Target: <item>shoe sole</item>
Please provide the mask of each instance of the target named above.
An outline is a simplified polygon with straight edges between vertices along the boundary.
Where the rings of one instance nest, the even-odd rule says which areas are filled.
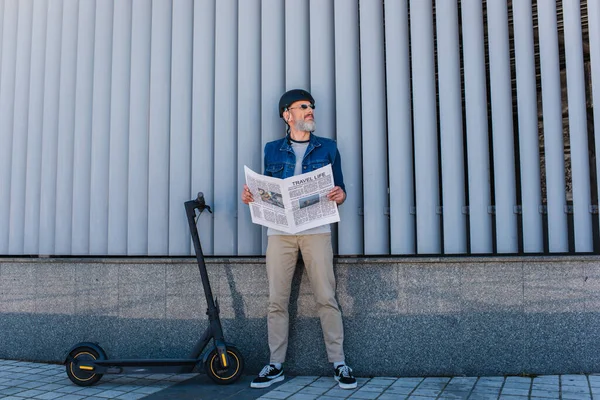
[[[356,382],[352,384],[345,384],[340,382],[338,377],[336,376],[333,378],[338,382],[338,386],[342,389],[353,389],[357,388],[357,382]]]
[[[277,382],[283,381],[285,377],[284,375],[281,375],[277,377],[270,380],[266,382],[260,383],[256,383],[252,382],[250,386],[252,388],[264,388],[269,387],[273,384]]]

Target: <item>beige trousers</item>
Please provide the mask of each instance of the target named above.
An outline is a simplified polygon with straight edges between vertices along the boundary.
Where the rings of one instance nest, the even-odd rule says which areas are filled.
[[[288,308],[290,299],[291,285],[297,261],[299,251],[301,252],[317,306],[329,361],[334,362],[344,361],[342,316],[335,298],[335,289],[336,285],[333,270],[333,256],[331,240],[331,234],[298,235],[293,236],[281,235],[269,235],[266,257],[267,271],[269,283],[268,336],[271,363],[281,363],[285,361],[288,343],[289,327],[289,315]]]

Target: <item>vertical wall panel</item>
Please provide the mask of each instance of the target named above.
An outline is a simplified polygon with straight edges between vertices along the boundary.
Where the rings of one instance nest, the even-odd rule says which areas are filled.
[[[334,48],[335,56],[335,94],[337,139],[338,147],[342,157],[344,179],[346,187],[347,199],[339,209],[340,215],[338,234],[338,253],[343,255],[348,254],[362,254],[364,250],[362,209],[363,205],[362,164],[361,124],[360,83],[360,60],[358,46],[360,42],[359,33],[359,20],[357,0],[335,0],[334,5],[335,44]]]
[[[594,107],[593,114],[595,123],[594,124],[595,153],[596,155],[596,177],[600,177],[600,99],[600,12],[600,3],[592,1],[588,3],[589,38],[592,82],[592,97],[594,100]],[[597,178],[598,192],[600,194],[600,179]]]
[[[2,52],[2,48],[3,48],[2,44],[4,20],[4,14],[5,16],[4,8],[5,0],[0,0],[0,70],[1,72]]]
[[[1,78],[2,67],[2,63],[3,43],[3,36],[4,18],[5,12],[4,8],[5,0],[0,0],[0,76]],[[8,132],[5,132],[5,138],[8,138]],[[1,131],[0,133],[0,138],[3,138]],[[1,186],[0,189],[4,189]],[[5,246],[8,246],[7,242]],[[8,240],[8,236],[7,239],[5,240]],[[1,90],[1,85],[0,88]]]
[[[590,211],[591,192],[590,188],[586,104],[585,84],[583,60],[582,38],[580,8],[580,0],[563,0],[563,8],[565,36],[565,47],[569,124],[569,129],[571,156],[574,226],[575,252],[593,252],[592,223]]]
[[[410,0],[411,19],[413,100],[413,113],[414,135],[416,209],[417,237],[417,252],[421,254],[430,254],[439,253],[441,249],[440,226],[440,220],[437,210],[439,203],[437,121],[433,38],[432,5],[430,1]]]
[[[214,57],[215,53],[215,0],[201,0],[194,3],[193,74],[193,88],[192,101],[193,105],[192,120],[192,183],[190,198],[194,197],[198,191],[202,191],[208,204],[214,207],[214,192],[213,188],[214,164],[214,96],[215,85],[214,81],[215,73]],[[213,215],[205,211],[197,223],[204,254],[212,255],[214,238],[213,233]]]
[[[438,75],[439,97],[442,188],[444,253],[448,254],[467,253],[466,217],[461,208],[466,205],[465,191],[464,170],[463,132],[459,44],[458,29],[458,10],[457,3],[441,0],[436,0],[437,26]]]
[[[191,0],[173,2],[172,70],[171,111],[170,159],[169,236],[169,255],[184,255],[190,253],[190,233],[183,205],[189,198],[191,179],[191,122],[192,62],[193,4]]]
[[[152,3],[146,0],[133,0],[132,5],[131,60],[129,131],[129,159],[128,204],[128,214],[127,251],[128,255],[145,255],[148,251],[148,167],[148,140],[149,118],[150,78],[150,43],[151,35]]]
[[[10,223],[9,254],[22,254],[24,249],[24,232],[25,210],[26,180],[28,129],[30,70],[31,55],[33,4],[32,0],[19,1],[16,60],[14,111],[12,158],[10,194]]]
[[[414,254],[416,250],[415,219],[411,211],[414,206],[413,159],[412,114],[408,17],[408,0],[385,2],[386,71],[387,89],[387,111],[389,170],[391,171],[389,178],[390,202],[390,245],[392,254]]]
[[[284,124],[279,116],[277,107],[280,97],[286,89],[285,51],[285,3],[280,0],[262,0],[261,19],[261,127],[262,134],[261,159],[263,155],[262,150],[267,142],[283,137],[285,133]],[[266,250],[266,229],[262,229],[262,243],[263,255]],[[260,173],[265,172],[261,162]]]
[[[549,252],[568,252],[568,237],[567,218],[565,212],[566,201],[562,118],[562,112],[558,44],[558,39],[555,2],[538,0],[538,20],[542,98],[543,114],[544,147],[546,180]]]
[[[108,245],[109,253],[123,255],[127,253],[127,214],[128,202],[127,197],[128,167],[130,84],[132,6],[131,0],[122,0],[115,3],[113,29],[113,47],[112,70],[110,142],[109,181],[109,219],[108,232],[109,236]]]
[[[29,87],[29,105],[27,155],[25,208],[24,231],[24,254],[38,254],[39,248],[39,231],[41,196],[41,175],[43,116],[45,79],[44,81],[47,24],[48,16],[48,0],[33,2],[32,40],[31,63],[31,79]]]
[[[93,80],[95,13],[95,7],[96,1],[82,1],[79,8],[79,27],[77,47],[77,66],[75,104],[74,150],[73,177],[73,196],[72,247],[71,254],[89,254],[90,228],[90,211],[91,137],[93,97]]]
[[[237,105],[237,24],[238,18],[237,1],[231,0],[219,0],[216,4],[215,65],[215,174],[220,178],[215,181],[215,206],[214,211],[215,217],[214,234],[217,239],[214,250],[217,255],[235,254],[237,247],[237,230],[236,215],[239,193],[237,182]]]
[[[114,2],[108,1],[96,1],[96,8],[95,38],[94,59],[92,132],[91,174],[90,183],[91,188],[90,203],[90,242],[89,247],[91,255],[108,254],[109,161],[111,108],[112,42]]]
[[[310,90],[317,104],[315,118],[317,125],[316,135],[336,139],[335,113],[335,60],[333,0],[310,0]],[[343,168],[347,163],[345,157],[344,162]]]
[[[508,21],[506,0],[487,0],[487,12],[490,17],[487,19],[489,52],[491,100],[494,171],[496,235],[497,253],[514,253],[518,251],[517,225],[516,215],[514,209],[516,202],[515,169],[514,144],[512,118],[512,98],[508,35]]]
[[[245,66],[238,69],[238,100],[237,104],[238,120],[238,143],[236,196],[237,200],[237,219],[238,237],[242,239],[238,241],[237,254],[242,255],[260,255],[262,250],[261,226],[252,223],[248,208],[241,200],[240,192],[245,180],[243,165],[246,165],[256,172],[262,171],[261,122],[261,115],[258,111],[260,104],[261,77],[260,58],[260,42],[261,36],[260,23],[261,19],[260,10],[260,0],[249,0],[239,3],[238,64]]]
[[[462,4],[462,28],[465,96],[467,140],[466,146],[468,166],[469,213],[471,253],[492,253],[492,231],[491,218],[488,212],[488,207],[491,203],[490,182],[490,164],[489,160],[486,81],[484,54],[482,4],[479,0],[464,0]]]
[[[285,56],[285,3],[279,0],[262,0],[261,19],[261,77],[262,99],[261,113],[262,127],[262,140],[261,153],[266,143],[280,138],[285,134],[285,125],[279,115],[278,110],[278,104],[280,97],[286,90],[285,80],[286,76]],[[261,164],[261,174],[263,168]]]
[[[2,40],[2,61],[0,65],[0,141],[0,149],[0,254],[7,254],[9,247],[10,207],[11,168],[12,160],[13,133],[16,59],[18,0],[6,0],[5,4]]]
[[[308,90],[310,87],[310,42],[309,32],[310,28],[309,11],[309,1],[285,0],[285,42],[286,90],[298,88]]]
[[[315,100],[318,107],[314,115],[317,126],[315,134],[336,140],[335,113],[335,72],[334,33],[333,0],[310,0],[309,9],[310,33],[309,54],[310,64],[310,91]],[[338,253],[338,239],[337,224],[332,224],[332,239],[334,254]],[[345,157],[341,156],[343,170],[348,163]]]
[[[63,2],[49,2],[48,9],[48,15],[45,58],[44,100],[42,131],[41,187],[40,194],[41,200],[40,207],[39,242],[39,254],[45,255],[54,254],[55,235],[56,179],[57,170],[58,120],[58,113],[60,78],[60,68]]]
[[[60,255],[71,253],[73,200],[73,169],[75,102],[77,62],[78,18],[79,0],[64,0],[62,28],[61,67],[60,82],[59,105],[57,166],[55,247],[54,253]]]
[[[151,45],[150,88],[149,155],[149,176],[148,205],[148,254],[153,255],[163,255],[168,254],[169,200],[169,143],[170,111],[171,43],[171,2],[167,0],[154,0],[152,4],[152,30]]]
[[[386,123],[384,51],[383,34],[383,4],[374,0],[360,4],[360,37],[362,122],[363,175],[364,228],[365,254],[389,254],[389,221],[385,211],[388,204],[388,182],[386,148]]]
[[[541,202],[540,171],[540,164],[538,134],[538,118],[534,45],[532,19],[532,2],[512,1],[514,26],[515,67],[516,71],[518,113],[518,129],[520,164],[523,237],[523,252],[543,252],[542,218],[539,209]]]

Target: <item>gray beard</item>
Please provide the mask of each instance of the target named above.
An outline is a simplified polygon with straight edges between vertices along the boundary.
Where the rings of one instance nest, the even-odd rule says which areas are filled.
[[[309,132],[314,132],[316,129],[316,124],[314,120],[310,121],[300,120],[301,121],[296,121],[295,128],[300,131]]]

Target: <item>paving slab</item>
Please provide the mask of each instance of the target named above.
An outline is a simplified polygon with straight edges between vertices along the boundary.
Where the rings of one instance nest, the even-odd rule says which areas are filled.
[[[339,400],[343,399],[382,400],[434,400],[459,399],[472,400],[529,399],[600,400],[600,375],[573,374],[538,376],[533,378],[517,376],[453,377],[358,377],[358,387],[353,390],[341,390],[331,376],[286,376],[285,380],[264,389],[252,389],[249,384],[255,376],[245,375],[236,383],[229,385],[217,385],[204,374],[179,374],[111,375],[105,376],[95,385],[85,388],[76,386],[69,381],[62,365],[0,359],[0,399],[5,400],[32,398],[52,400],[107,399],[134,400],[140,399],[157,400],[167,399],[230,400]]]

